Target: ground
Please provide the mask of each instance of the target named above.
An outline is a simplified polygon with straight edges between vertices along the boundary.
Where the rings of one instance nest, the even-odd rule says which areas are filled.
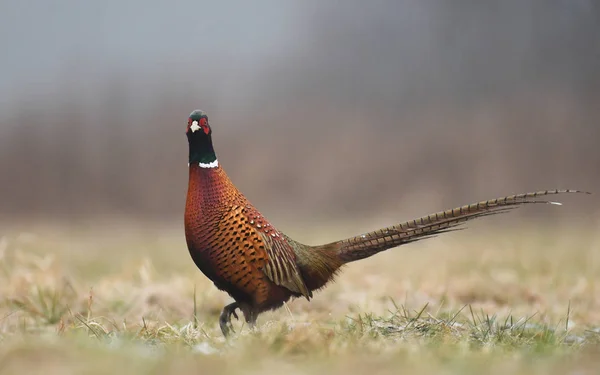
[[[335,282],[316,294],[312,301],[296,299],[277,311],[261,315],[255,332],[237,320],[234,324],[236,335],[225,342],[216,322],[221,308],[231,299],[217,289],[192,265],[179,226],[154,224],[115,224],[35,226],[18,224],[4,226],[0,243],[0,373],[58,374],[79,373],[175,374],[205,372],[219,374],[286,372],[290,374],[326,373],[331,374],[376,373],[430,373],[595,374],[600,364],[600,237],[590,227],[530,225],[526,228],[475,227],[395,249],[347,266]],[[354,232],[355,227],[339,225],[335,227],[321,227],[298,239],[310,243],[329,241]]]

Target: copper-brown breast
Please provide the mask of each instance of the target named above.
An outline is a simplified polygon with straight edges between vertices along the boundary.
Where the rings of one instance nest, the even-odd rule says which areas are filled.
[[[185,222],[186,237],[191,255],[198,267],[221,289],[225,290],[237,300],[242,300],[255,306],[269,304],[271,299],[287,300],[292,293],[286,289],[274,284],[264,271],[269,263],[264,234],[258,231],[265,226],[264,220],[256,221],[256,211],[233,185],[221,168],[205,169],[193,166],[190,170],[190,183],[186,205]]]

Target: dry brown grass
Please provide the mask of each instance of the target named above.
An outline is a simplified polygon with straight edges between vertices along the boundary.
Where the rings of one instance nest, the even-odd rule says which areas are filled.
[[[403,247],[348,266],[336,281],[310,301],[295,300],[280,310],[262,315],[256,333],[236,321],[237,336],[226,343],[217,327],[217,314],[230,298],[215,288],[190,261],[180,229],[162,225],[135,226],[124,223],[93,227],[36,227],[15,225],[1,233],[0,252],[0,340],[0,373],[178,373],[205,371],[209,373],[309,372],[334,373],[397,373],[399,369],[412,373],[563,373],[569,370],[591,373],[599,365],[597,345],[600,340],[600,237],[590,228],[584,230],[567,227],[561,229],[532,226],[527,229],[487,229],[481,226]],[[361,227],[355,223],[319,231],[306,242],[317,243],[348,234]]]

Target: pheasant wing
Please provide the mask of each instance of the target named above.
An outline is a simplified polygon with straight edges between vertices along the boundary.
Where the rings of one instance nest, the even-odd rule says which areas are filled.
[[[233,223],[233,227],[229,228],[232,240],[239,243],[247,262],[256,265],[275,284],[286,288],[293,292],[298,293],[309,299],[313,295],[306,286],[296,262],[296,255],[285,237],[278,231],[250,205],[244,206],[232,206],[223,222]]]
[[[283,237],[274,231],[272,232],[277,234],[274,236],[267,233],[259,232],[264,244],[264,249],[267,255],[267,261],[262,271],[276,284],[285,287],[290,290],[301,294],[308,299],[313,295],[307,288],[296,263],[295,256],[292,248]]]

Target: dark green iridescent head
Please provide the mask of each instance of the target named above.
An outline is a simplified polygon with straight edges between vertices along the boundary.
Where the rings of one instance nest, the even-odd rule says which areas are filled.
[[[208,118],[207,114],[203,111],[198,109],[191,112],[188,118],[188,125],[186,131],[188,138],[190,133],[195,133],[200,129],[206,135],[210,135],[211,130],[208,122]]]
[[[194,110],[189,115],[187,124],[186,133],[189,145],[189,164],[209,164],[215,162],[216,158],[216,155],[213,148],[211,136],[212,131],[208,121],[208,116],[203,110]]]

